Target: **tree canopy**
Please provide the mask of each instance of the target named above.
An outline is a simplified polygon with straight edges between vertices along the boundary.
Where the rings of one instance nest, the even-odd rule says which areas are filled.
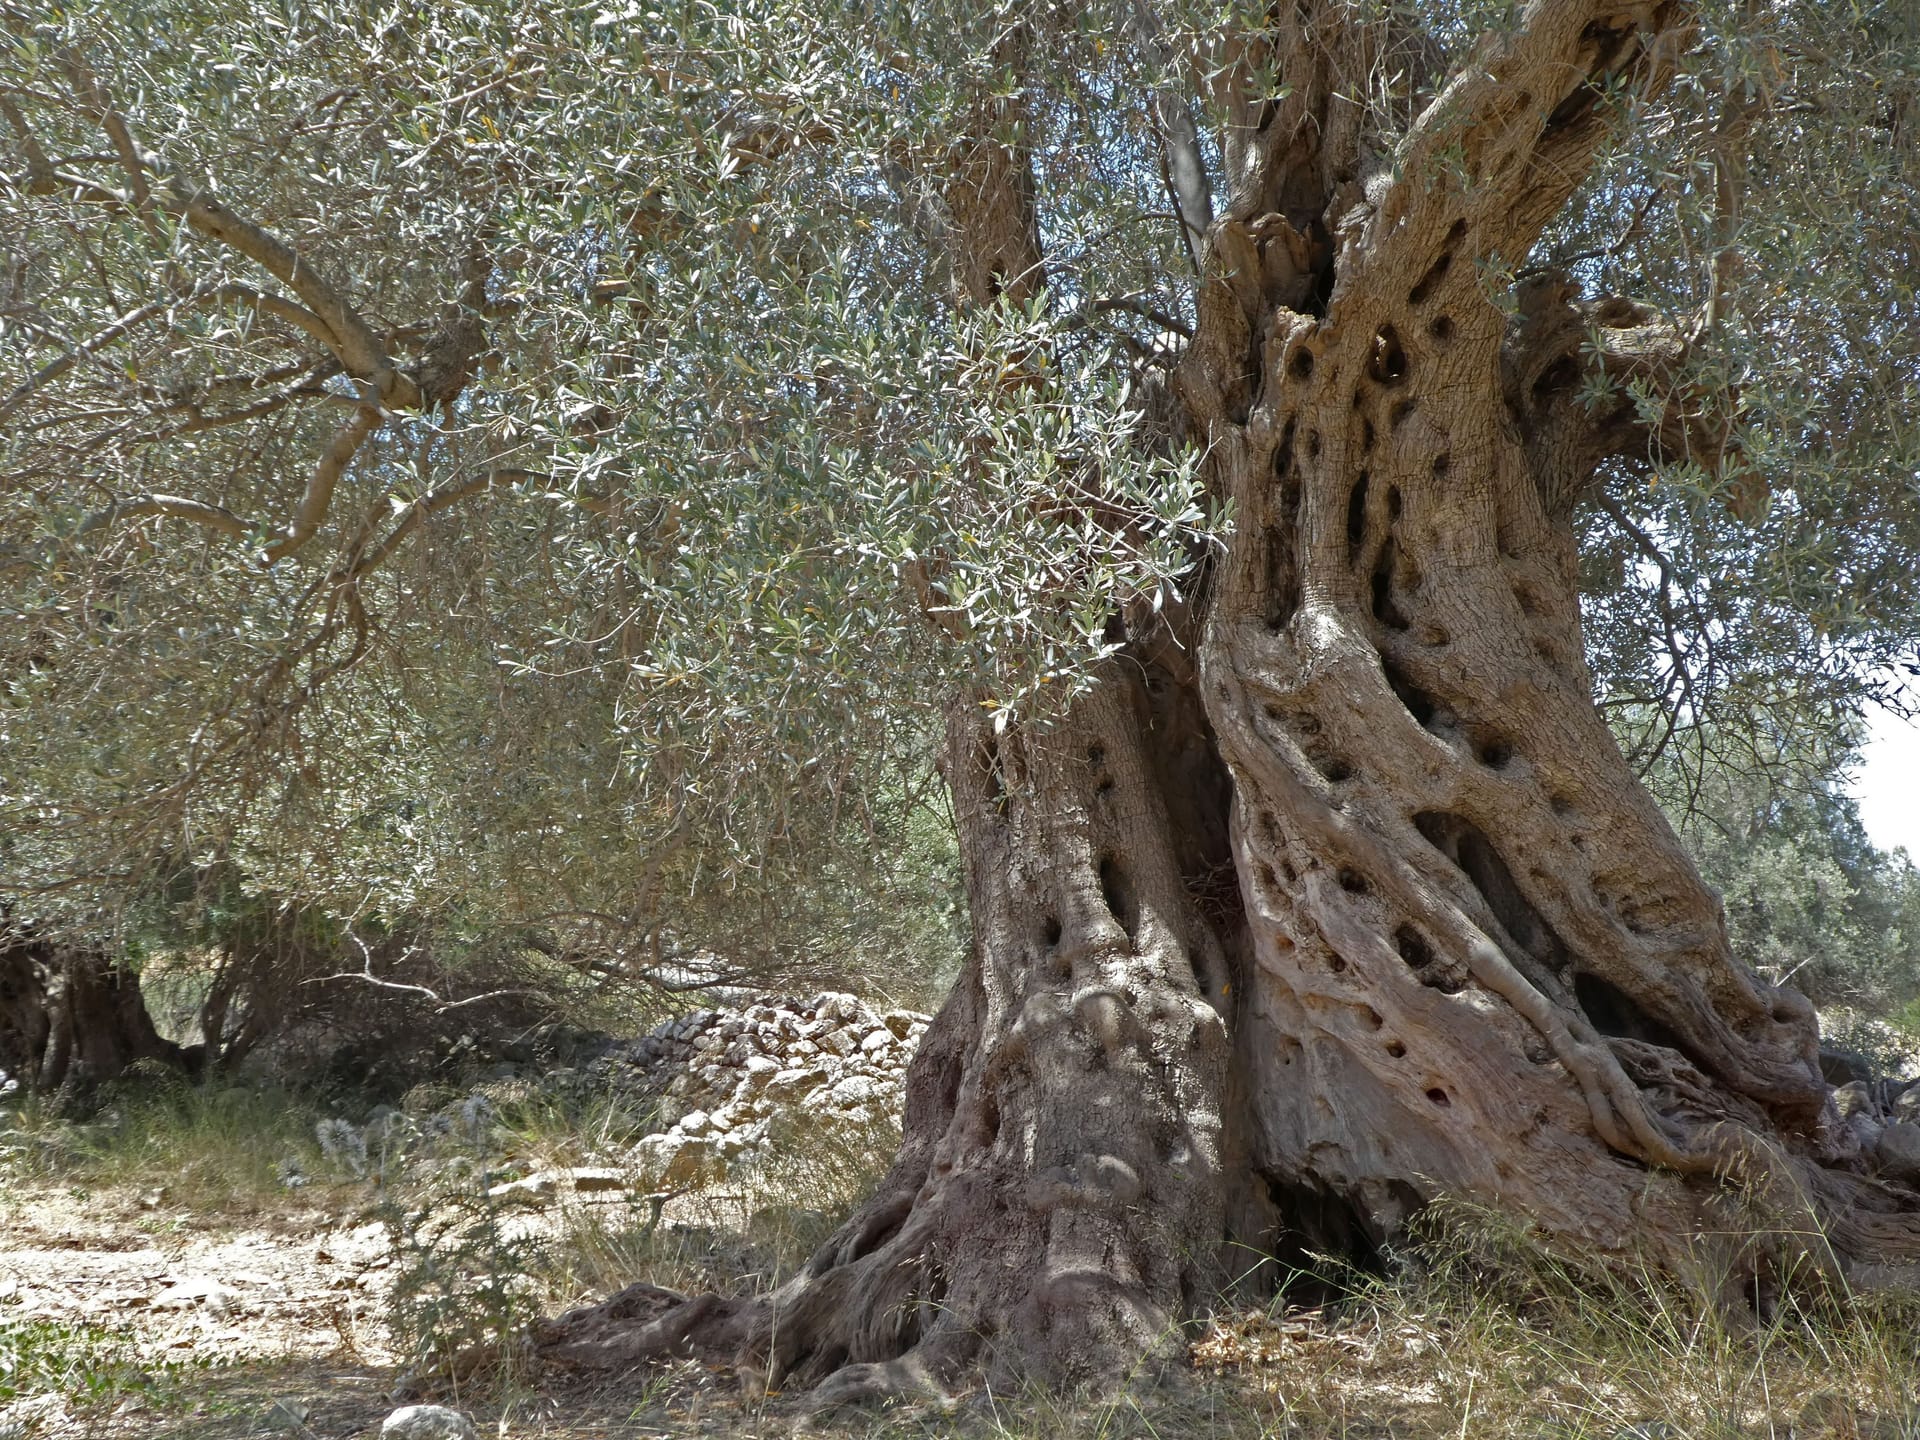
[[[1011,712],[1044,708],[1109,647],[1108,619],[1133,596],[1167,596],[1234,517],[1199,489],[1192,439],[1165,422],[1165,376],[1194,324],[1194,246],[1161,136],[1173,116],[1215,172],[1230,35],[1258,28],[1232,6],[730,5],[555,7],[163,3],[10,13],[4,71],[6,293],[0,319],[6,882],[40,907],[88,906],[157,865],[232,857],[263,887],[394,910],[470,902],[506,912],[636,912],[670,871],[682,890],[791,862],[796,841],[868,827],[922,789],[939,703],[967,686]],[[1591,368],[1578,403],[1658,409],[1675,390],[1698,412],[1683,445],[1622,458],[1582,518],[1594,685],[1636,754],[1778,765],[1834,744],[1863,695],[1892,692],[1920,626],[1915,34],[1903,6],[1707,5],[1671,88],[1625,113],[1595,174],[1533,252],[1489,262],[1488,287],[1551,283],[1636,296],[1673,351]],[[985,107],[1011,105],[1033,165],[1044,274],[1009,278],[1001,306],[957,312],[951,167]],[[1381,49],[1348,101],[1383,164],[1396,129],[1506,5],[1363,5]]]

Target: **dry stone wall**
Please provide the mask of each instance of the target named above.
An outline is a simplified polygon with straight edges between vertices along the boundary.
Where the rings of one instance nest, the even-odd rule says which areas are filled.
[[[704,1009],[667,1021],[636,1040],[614,1043],[581,1065],[546,1071],[531,1080],[541,1090],[571,1099],[610,1098],[619,1103],[657,1109],[662,1128],[638,1140],[626,1159],[667,1188],[748,1175],[765,1159],[784,1124],[871,1126],[898,1122],[906,1068],[929,1021],[925,1014],[900,1009],[880,1010],[851,994],[827,991],[808,999],[766,996],[723,1008]]]

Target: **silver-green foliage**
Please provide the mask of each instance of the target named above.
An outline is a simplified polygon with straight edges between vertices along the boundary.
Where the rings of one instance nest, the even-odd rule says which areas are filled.
[[[1115,13],[1050,3],[435,5],[119,0],[103,9],[4,6],[0,285],[0,875],[36,907],[89,914],[155,866],[228,858],[259,888],[339,909],[588,924],[634,946],[705,901],[759,929],[875,896],[935,896],[951,844],[928,830],[927,781],[941,710],[956,693],[1031,712],[1072,691],[1127,599],[1170,600],[1232,516],[1207,512],[1193,452],[1168,445],[1154,398],[1193,314],[1192,271],[1164,191],[1149,94],[1185,89],[1207,134],[1209,84],[1266,13],[1235,0],[1162,5],[1148,28]],[[1621,468],[1582,520],[1595,688],[1650,765],[1672,751],[1788,770],[1845,734],[1849,706],[1913,662],[1920,625],[1920,335],[1914,286],[1920,217],[1920,42],[1909,6],[1709,0],[1674,87],[1621,119],[1619,144],[1537,255],[1493,258],[1489,283],[1547,267],[1657,304],[1695,340],[1680,378],[1728,442]],[[983,113],[1018,114],[995,135],[1030,160],[1046,268],[1044,299],[962,311],[950,295],[943,167]],[[347,463],[316,533],[272,562],[328,452],[381,388],[281,303],[304,290],[190,220],[185,200],[208,194],[296,249],[410,377]],[[1375,72],[1350,84],[1384,143],[1509,4],[1365,1],[1382,38]],[[888,861],[871,884],[844,856],[861,848]],[[161,516],[124,508],[157,495],[193,502]],[[1660,405],[1631,387],[1592,404]]]
[[[189,859],[232,858],[265,890],[396,912],[467,903],[523,915],[644,912],[675,875],[683,892],[775,866],[797,839],[900,828],[899,801],[921,787],[939,708],[957,677],[1008,706],[1072,686],[1100,642],[1112,597],[1161,590],[1188,562],[1200,516],[1191,463],[1136,444],[1131,381],[1111,342],[1082,332],[1055,346],[1061,316],[1009,307],[953,324],[920,219],[925,161],[946,143],[940,116],[973,82],[943,61],[895,72],[886,35],[819,8],[174,5],[11,15],[4,62],[11,149],[0,229],[11,262],[0,346],[7,571],[1,797],[9,880],[25,889]],[[368,384],[259,293],[284,294],[253,260],[186,224],[166,196],[203,191],[296,249],[426,385],[436,342],[461,323],[484,329],[478,372],[449,404],[382,411],[307,547],[262,564]],[[113,511],[158,495],[220,507],[244,531]],[[386,543],[409,504],[488,475],[503,478]]]

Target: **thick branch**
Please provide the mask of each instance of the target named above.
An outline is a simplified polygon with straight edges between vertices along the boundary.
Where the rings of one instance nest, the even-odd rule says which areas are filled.
[[[421,397],[413,379],[398,371],[371,328],[297,250],[265,229],[245,220],[203,192],[187,194],[169,183],[158,192],[163,207],[185,219],[189,225],[261,265],[293,290],[324,326],[324,338],[350,374],[375,384],[382,404],[395,410],[418,407]],[[284,316],[309,327],[289,313]]]
[[[286,532],[262,552],[265,563],[271,564],[294,552],[309,540],[326,517],[337,482],[360,447],[380,424],[380,413],[371,405],[362,407],[336,435],[318,464]]]
[[[1342,220],[1342,237],[1367,263],[1342,267],[1341,289],[1365,290],[1380,275],[1423,271],[1450,231],[1470,232],[1475,254],[1519,259],[1584,178],[1608,122],[1602,98],[1621,84],[1645,95],[1664,83],[1690,12],[1679,0],[1623,5],[1610,0],[1531,0],[1513,31],[1486,36],[1432,104],[1416,119],[1394,156],[1393,177],[1371,190],[1366,209]]]
[[[1580,498],[1602,460],[1616,454],[1636,461],[1693,458],[1711,471],[1719,469],[1728,439],[1727,405],[1686,376],[1693,346],[1679,328],[1652,309],[1615,295],[1583,301],[1576,284],[1562,273],[1547,271],[1528,278],[1516,290],[1518,306],[1503,346],[1501,382],[1507,408],[1522,432],[1548,512],[1563,515]]]

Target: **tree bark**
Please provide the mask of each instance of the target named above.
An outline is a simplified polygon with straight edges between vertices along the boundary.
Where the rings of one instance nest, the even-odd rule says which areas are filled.
[[[1382,43],[1345,5],[1304,2],[1272,12],[1272,33],[1214,67],[1230,202],[1208,233],[1196,333],[1172,386],[1236,524],[1225,558],[1197,575],[1185,614],[1143,627],[1063,721],[996,734],[960,710],[946,748],[976,928],[973,962],[912,1067],[903,1153],[878,1194],[796,1280],[766,1302],[688,1301],[642,1286],[548,1330],[547,1353],[573,1364],[622,1364],[665,1352],[725,1354],[760,1383],[819,1383],[823,1399],[951,1388],[969,1369],[1056,1382],[1109,1381],[1175,1344],[1178,1324],[1292,1235],[1322,1247],[1377,1245],[1436,1196],[1460,1196],[1527,1217],[1547,1239],[1714,1273],[1750,1299],[1794,1272],[1857,1284],[1920,1285],[1920,1195],[1880,1175],[1834,1110],[1807,1001],[1758,979],[1730,950],[1722,911],[1595,710],[1583,654],[1572,516],[1607,454],[1685,442],[1684,404],[1652,424],[1622,407],[1596,415],[1573,399],[1590,369],[1658,378],[1678,341],[1641,308],[1546,282],[1513,289],[1510,319],[1483,276],[1527,250],[1582,177],[1604,128],[1603,95],[1658,87],[1687,21],[1681,5],[1533,0],[1511,34],[1488,40],[1397,141],[1392,168],[1371,163],[1347,91]]]
[[[85,1110],[103,1085],[121,1077],[136,1062],[147,1060],[185,1071],[197,1060],[196,1052],[161,1037],[148,1013],[137,974],[93,947],[60,943],[14,930],[0,933],[0,1072],[31,1093],[51,1098],[55,1111],[74,1114]]]
[[[1107,1382],[1146,1357],[1179,1351],[1179,1322],[1221,1287],[1230,1217],[1253,1179],[1228,1132],[1231,1056],[1222,1003],[1231,985],[1237,916],[1226,849],[1226,790],[1191,689],[1157,666],[1112,667],[1058,725],[996,733],[977,706],[955,712],[944,759],[955,802],[976,932],[970,965],[927,1034],[909,1077],[903,1151],[877,1193],[792,1283],[765,1304],[708,1304],[687,1329],[687,1306],[636,1330],[634,1307],[659,1303],[644,1287],[559,1324],[548,1354],[568,1363],[612,1364],[667,1348],[730,1349],[742,1377],[761,1385],[818,1384],[823,1401],[890,1393],[942,1393],[975,1367],[999,1381]]]

